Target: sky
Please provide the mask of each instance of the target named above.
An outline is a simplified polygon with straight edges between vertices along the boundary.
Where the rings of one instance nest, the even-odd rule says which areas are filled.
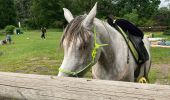
[[[163,2],[166,0],[161,0],[160,8],[161,7],[167,7],[168,3],[170,3],[170,1],[168,2]]]

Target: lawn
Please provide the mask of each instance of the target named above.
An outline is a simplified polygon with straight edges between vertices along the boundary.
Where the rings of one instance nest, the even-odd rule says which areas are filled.
[[[165,84],[169,84],[170,86],[170,48],[151,48],[152,63],[151,68],[149,75],[150,82],[152,83]],[[170,41],[170,35],[162,35],[162,32],[152,32],[154,33],[154,37],[159,37],[168,38],[166,39]],[[148,34],[147,32],[146,34]]]
[[[170,48],[151,48],[152,61],[153,63],[157,63],[170,64]],[[160,37],[167,38],[168,41],[170,41],[170,35],[162,35],[162,32],[155,32],[154,35],[154,37]]]
[[[36,30],[24,31],[24,34],[18,35],[12,35],[12,39],[14,42],[14,44],[8,45],[0,45],[0,71],[16,72],[21,73],[43,74],[50,75],[57,75],[58,71],[58,67],[61,65],[63,57],[63,51],[61,47],[59,46],[61,35],[62,37],[62,32],[61,30],[53,29],[49,29],[51,30],[47,30],[47,36],[46,40],[41,39],[40,37],[41,33],[40,30]],[[151,48],[152,60],[152,65],[153,63],[149,77],[151,79],[151,83],[155,82],[159,74],[158,75],[159,71],[160,70],[155,67],[157,64],[166,64],[170,65],[170,49],[164,48]],[[154,34],[155,37],[164,37],[169,39],[167,40],[170,40],[170,36],[164,35],[160,32]],[[4,39],[6,37],[1,35],[0,36],[0,40]],[[170,74],[169,72],[166,78],[170,80]],[[90,76],[89,72],[87,76]]]
[[[60,40],[62,33],[62,32],[52,29],[54,30],[48,30],[46,40],[40,38],[40,31],[37,30],[33,31],[25,31],[24,34],[18,35],[12,35],[12,39],[14,43],[15,44],[0,46],[0,71],[18,72],[25,73],[47,74],[49,74],[56,75],[58,72],[58,68],[60,65],[62,60],[63,54],[62,50],[59,45]],[[0,36],[0,40],[4,39],[5,38],[4,36]]]

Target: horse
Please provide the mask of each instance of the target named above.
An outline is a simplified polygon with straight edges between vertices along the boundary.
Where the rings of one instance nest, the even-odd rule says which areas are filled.
[[[96,3],[91,10],[88,15],[81,15],[74,18],[72,14],[68,9],[64,8],[63,7],[64,12],[64,16],[65,18],[68,22],[68,24],[65,29],[61,41],[61,45],[64,49],[64,58],[59,70],[58,76],[71,77],[83,77],[84,74],[92,68],[92,74],[93,78],[97,79],[110,80],[122,81],[135,82],[135,78],[134,74],[135,70],[139,67],[134,58],[125,41],[125,40],[119,31],[118,31],[113,27],[112,27],[105,21],[99,20],[101,19],[96,18],[97,8],[97,3]],[[143,76],[147,78],[148,78],[148,74],[150,69],[151,62],[150,51],[150,43],[148,39],[144,37],[143,41],[147,50],[149,55],[149,59],[145,63],[141,65],[140,70],[138,77],[138,78]]]

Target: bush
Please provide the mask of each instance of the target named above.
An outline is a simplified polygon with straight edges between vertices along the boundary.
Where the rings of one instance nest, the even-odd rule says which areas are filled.
[[[50,26],[50,28],[62,28],[64,23],[63,22],[65,21],[54,21]]]
[[[5,31],[4,30],[0,30],[0,36],[3,35],[5,35]]]
[[[7,34],[12,34],[10,35],[14,34],[14,32],[15,26],[11,25],[7,25],[5,28],[6,35]]]
[[[170,29],[169,29],[165,31],[164,30],[163,35],[170,35]]]
[[[133,8],[132,13],[130,13],[126,14],[122,17],[129,21],[136,25],[137,25],[138,19],[139,21],[137,11],[138,10],[134,9]]]
[[[34,20],[30,18],[31,19],[27,19],[23,20],[22,25],[22,27],[25,27],[27,29],[35,29],[40,28],[36,26],[38,25],[36,25]]]

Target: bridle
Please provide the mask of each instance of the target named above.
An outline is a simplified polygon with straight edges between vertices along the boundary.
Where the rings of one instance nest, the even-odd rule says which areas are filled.
[[[91,53],[92,60],[91,61],[91,62],[82,69],[78,71],[72,71],[66,70],[60,67],[59,70],[59,72],[61,72],[65,74],[68,74],[69,75],[78,77],[79,75],[80,74],[88,71],[95,63],[96,56],[97,54],[97,50],[102,47],[105,46],[109,45],[107,44],[101,44],[97,43],[96,36],[97,32],[96,34],[96,29],[94,26],[94,47]]]

